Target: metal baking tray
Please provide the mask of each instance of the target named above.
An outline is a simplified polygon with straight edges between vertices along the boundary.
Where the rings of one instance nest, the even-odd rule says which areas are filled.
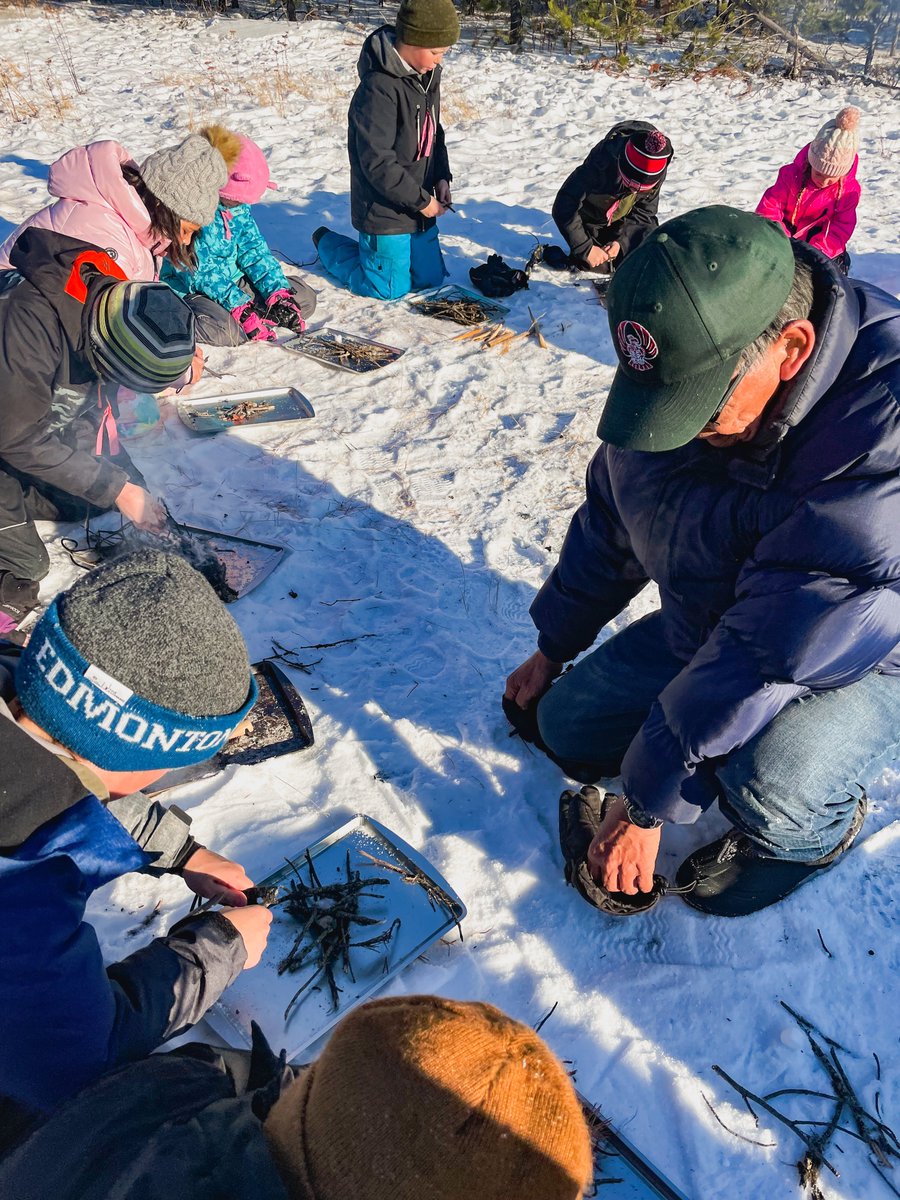
[[[405,353],[403,349],[329,327],[325,327],[318,330],[305,332],[281,344],[283,348],[335,368],[358,374],[368,373],[390,365],[395,362]],[[370,347],[385,353],[382,361],[367,363],[335,360],[335,347]]]
[[[687,1200],[683,1192],[679,1190],[626,1138],[606,1122],[599,1110],[577,1092],[590,1131],[593,1157],[595,1192],[606,1200]]]
[[[197,542],[198,562],[192,559],[189,545],[185,545],[179,551],[203,573],[205,565],[204,558],[208,552],[221,564],[227,589],[235,594],[226,596],[212,583],[225,603],[231,603],[247,594],[261,584],[291,552],[284,546],[178,523],[178,527],[189,541]]]
[[[295,943],[301,927],[279,906],[272,907],[273,919],[266,949],[259,965],[242,973],[206,1015],[211,1025],[231,1046],[250,1047],[250,1020],[256,1020],[273,1046],[286,1047],[288,1059],[293,1059],[335,1025],[344,1015],[374,994],[466,916],[466,907],[450,886],[424,857],[376,820],[361,814],[307,849],[322,884],[344,879],[347,851],[352,869],[362,871],[364,877],[381,876],[389,881],[376,898],[360,901],[360,912],[384,922],[367,928],[366,933],[385,932],[397,917],[401,922],[386,950],[378,953],[357,949],[351,961],[357,981],[353,982],[342,969],[335,972],[341,991],[337,1008],[333,1009],[329,990],[309,990],[285,1021],[284,1012],[295,992],[311,971],[277,974],[277,966]],[[287,856],[285,865],[258,883],[259,888],[283,885],[297,873],[307,881],[306,848]],[[421,872],[437,890],[433,905],[424,887],[404,881],[400,874],[385,870],[360,854],[360,849],[406,870]]]
[[[176,409],[181,420],[191,431],[199,433],[215,433],[230,429],[312,418],[315,414],[312,404],[305,396],[293,387],[281,387],[194,398],[179,398],[176,402]]]
[[[410,307],[415,310],[420,310],[423,303],[438,300],[461,301],[470,300],[478,303],[485,315],[483,320],[487,321],[505,316],[511,311],[508,307],[458,285],[449,284],[422,294],[410,302]],[[473,323],[457,320],[450,316],[436,316],[426,313],[422,313],[434,319],[452,321],[457,324],[482,324],[481,320]]]
[[[143,789],[147,795],[155,796],[172,788],[214,776],[231,766],[252,765],[308,748],[315,743],[312,723],[302,697],[284,671],[271,660],[262,660],[251,667],[259,692],[258,698],[250,716],[252,727],[249,731],[228,742],[210,759],[168,771],[162,778]]]

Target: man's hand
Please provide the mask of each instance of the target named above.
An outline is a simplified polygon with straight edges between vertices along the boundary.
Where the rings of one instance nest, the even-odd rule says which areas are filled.
[[[247,898],[242,894],[244,890],[253,886],[253,882],[246,874],[240,865],[201,846],[189,858],[182,872],[186,884],[197,895],[239,908],[247,906]]]
[[[515,702],[523,710],[527,708],[548,690],[554,678],[561,674],[564,665],[550,659],[538,650],[514,671],[508,677],[504,695]]]
[[[612,241],[601,248],[606,254],[608,260],[613,260],[620,254],[621,248],[620,243],[616,241]]]
[[[238,909],[228,908],[220,910],[221,914],[236,928],[243,941],[247,955],[243,969],[247,970],[258,964],[265,948],[273,916],[269,909],[261,905],[253,905]]]
[[[440,204],[447,208],[452,204],[452,197],[450,184],[447,180],[441,179],[435,185],[434,189],[436,198]]]
[[[127,481],[114,501],[116,506],[125,518],[137,525],[161,532],[166,527],[167,513],[162,503],[153,497],[143,488]]]
[[[661,828],[643,829],[631,824],[627,818],[622,797],[612,797],[608,805],[602,823],[588,850],[587,857],[588,867],[594,879],[608,890],[633,895],[640,891],[650,893],[653,889],[653,875],[660,843]]]
[[[608,262],[610,256],[606,249],[597,245],[593,245],[583,259],[589,268],[597,268]]]
[[[424,208],[420,210],[420,214],[426,218],[436,218],[442,216],[446,210],[444,205],[435,197],[432,197],[429,202]]]

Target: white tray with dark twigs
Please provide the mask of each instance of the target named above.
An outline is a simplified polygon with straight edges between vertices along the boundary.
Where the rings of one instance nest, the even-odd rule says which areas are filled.
[[[290,1060],[320,1038],[350,1010],[364,1002],[450,930],[459,929],[467,909],[451,887],[425,858],[373,818],[360,814],[322,840],[285,857],[283,865],[256,886],[274,915],[264,956],[257,967],[241,974],[206,1017],[231,1046],[250,1047],[251,1019],[257,1022],[273,1045],[286,1048]]]

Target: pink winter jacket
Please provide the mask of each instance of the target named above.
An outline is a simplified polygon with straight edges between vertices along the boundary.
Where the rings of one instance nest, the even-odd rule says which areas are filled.
[[[17,237],[28,227],[47,229],[97,246],[111,252],[129,280],[154,281],[159,273],[154,255],[163,255],[169,243],[156,237],[151,231],[148,211],[134,189],[126,182],[121,173],[122,165],[137,165],[124,147],[115,141],[102,141],[71,149],[51,165],[47,190],[58,199],[29,218],[10,235],[0,248],[0,269],[9,268],[9,254]]]
[[[844,251],[856,225],[856,210],[862,191],[856,177],[858,155],[847,175],[830,187],[818,188],[811,181],[807,144],[797,155],[793,162],[782,167],[775,183],[764,194],[756,208],[756,212],[779,223],[786,235],[809,243],[833,259]]]

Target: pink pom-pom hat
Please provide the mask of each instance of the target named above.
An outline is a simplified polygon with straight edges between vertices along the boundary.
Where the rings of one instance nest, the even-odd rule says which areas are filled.
[[[829,179],[839,179],[846,175],[852,167],[858,152],[860,110],[852,105],[842,108],[834,119],[824,124],[808,148],[808,160],[812,168],[821,175]]]
[[[248,137],[240,135],[241,149],[227,180],[219,194],[223,200],[233,203],[253,204],[259,201],[267,189],[277,189],[277,184],[271,181],[267,161],[260,147]]]

